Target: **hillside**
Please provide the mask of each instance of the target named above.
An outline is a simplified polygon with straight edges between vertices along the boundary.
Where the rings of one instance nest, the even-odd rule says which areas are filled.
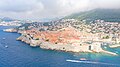
[[[75,19],[82,20],[87,20],[91,21],[99,19],[107,21],[114,22],[115,21],[116,22],[120,22],[120,9],[96,9],[92,10],[83,12],[76,13],[65,17],[65,19],[73,19],[71,18]]]
[[[0,20],[3,21],[10,22],[8,21],[12,21],[16,20],[8,17],[0,17]]]

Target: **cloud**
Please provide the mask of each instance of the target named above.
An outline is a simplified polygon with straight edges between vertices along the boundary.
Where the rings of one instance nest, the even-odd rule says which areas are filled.
[[[119,2],[120,4],[120,0],[0,0],[0,15],[5,16],[16,18],[23,19],[36,19],[48,17],[55,17],[69,15],[69,14],[81,11],[84,11],[97,8],[109,8],[114,9],[112,8],[118,9],[120,5]]]
[[[39,7],[39,9],[43,7],[42,5],[43,4],[39,2],[38,4],[37,0],[0,0],[0,11],[14,12],[24,12],[33,10]]]
[[[120,0],[91,0],[91,6],[90,4],[91,8],[93,7],[98,8],[103,8],[116,9],[120,8]]]
[[[57,15],[66,15],[70,14],[74,12],[77,12],[85,10],[88,6],[89,4],[89,0],[47,0],[47,3],[46,0],[42,0],[43,5],[44,3],[44,9],[45,7],[44,12],[48,14],[46,15],[54,15],[52,16]],[[44,14],[44,13],[43,12],[43,14]]]

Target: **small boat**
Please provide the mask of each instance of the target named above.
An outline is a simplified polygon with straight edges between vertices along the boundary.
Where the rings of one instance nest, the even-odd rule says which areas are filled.
[[[103,47],[106,48],[108,47]]]
[[[7,44],[5,47],[8,48]]]
[[[85,58],[80,58],[80,60],[88,60]]]

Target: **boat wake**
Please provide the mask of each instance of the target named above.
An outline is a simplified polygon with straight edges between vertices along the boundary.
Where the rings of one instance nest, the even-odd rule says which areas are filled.
[[[100,64],[107,65],[111,65],[120,66],[120,65],[116,64],[104,63],[100,62],[88,61],[76,60],[65,60],[68,62],[80,63],[91,64]]]

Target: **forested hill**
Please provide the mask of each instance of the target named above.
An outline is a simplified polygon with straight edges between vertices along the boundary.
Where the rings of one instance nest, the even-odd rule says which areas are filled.
[[[103,20],[111,22],[120,22],[120,9],[96,9],[92,10],[83,12],[75,13],[71,15],[65,17],[65,19],[74,19],[83,20],[87,20],[91,21],[100,19]]]

